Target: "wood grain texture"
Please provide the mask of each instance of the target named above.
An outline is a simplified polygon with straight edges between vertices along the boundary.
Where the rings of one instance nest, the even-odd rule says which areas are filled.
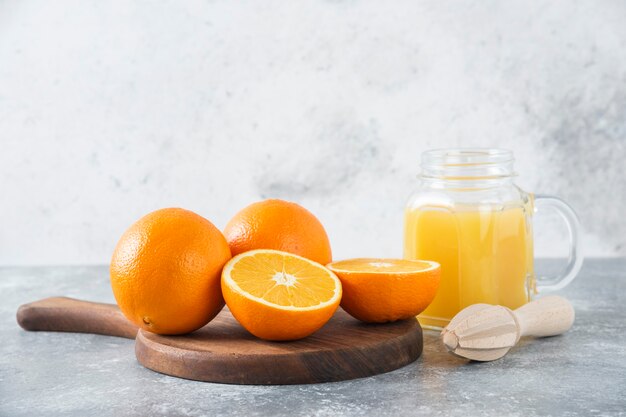
[[[31,331],[52,331],[100,334],[134,339],[139,328],[126,319],[117,306],[112,304],[90,302],[64,297],[51,297],[20,306],[17,312],[17,322],[23,329]]]
[[[365,324],[356,320],[340,309],[321,330],[303,340],[288,342],[269,342],[254,337],[239,325],[226,308],[205,327],[191,334],[180,336],[161,336],[140,330],[136,340],[136,355],[139,362],[150,369],[166,374],[194,380],[238,384],[301,384],[339,381],[375,375],[393,370],[413,362],[420,356],[423,346],[422,331],[416,319],[384,324]]]

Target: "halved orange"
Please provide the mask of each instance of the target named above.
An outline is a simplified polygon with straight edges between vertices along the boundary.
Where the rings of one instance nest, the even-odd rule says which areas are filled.
[[[306,337],[321,328],[331,317],[338,307],[342,294],[341,282],[333,273],[320,264],[300,256],[276,250],[261,249],[250,251],[237,255],[226,264],[222,272],[222,291],[227,305],[237,321],[253,335],[266,340],[293,340]]]
[[[330,263],[326,266],[337,275],[342,283],[343,292],[341,305],[344,310],[354,317],[365,322],[381,323],[413,318],[424,310],[433,300],[439,287],[440,279],[440,266],[437,262],[416,260],[363,258],[358,258]]]

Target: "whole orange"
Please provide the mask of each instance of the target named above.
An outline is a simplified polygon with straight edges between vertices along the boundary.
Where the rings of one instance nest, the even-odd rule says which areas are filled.
[[[332,260],[331,248],[327,234],[322,224],[313,214],[303,207],[295,203],[277,199],[269,199],[251,204],[240,211],[230,220],[224,230],[224,234],[234,256],[250,250],[261,249],[273,249],[287,252],[301,256],[325,265]]]
[[[110,279],[114,295],[121,310],[128,319],[147,331],[162,334],[182,334],[194,331],[209,322],[224,306],[220,285],[221,272],[224,265],[232,256],[223,234],[208,220],[190,211],[178,208],[167,208],[152,212],[136,222],[123,234],[114,251],[110,266]]]

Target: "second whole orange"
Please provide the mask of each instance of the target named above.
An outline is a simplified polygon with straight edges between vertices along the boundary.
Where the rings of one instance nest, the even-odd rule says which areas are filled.
[[[310,211],[295,203],[277,199],[269,199],[251,204],[240,211],[230,220],[224,230],[224,234],[228,242],[233,256],[252,250],[261,249],[271,249],[287,252],[304,257],[324,265],[332,261],[332,256],[330,243],[326,232],[322,224]]]

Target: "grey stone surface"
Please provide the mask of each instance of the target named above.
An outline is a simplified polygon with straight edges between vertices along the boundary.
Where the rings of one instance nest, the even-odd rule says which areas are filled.
[[[575,282],[562,293],[574,303],[577,316],[573,330],[562,336],[537,340],[526,340],[501,360],[489,363],[470,363],[453,357],[443,351],[434,332],[426,332],[424,354],[418,361],[394,372],[352,381],[314,385],[284,386],[242,386],[214,384],[184,380],[155,373],[142,367],[135,360],[132,340],[84,334],[25,332],[15,322],[15,312],[20,304],[53,295],[63,295],[96,301],[113,302],[106,267],[76,267],[0,268],[0,416],[135,416],[158,415],[187,416],[222,415],[263,416],[330,416],[353,415],[393,416],[408,415],[447,416],[626,415],[626,259],[589,260]]]

